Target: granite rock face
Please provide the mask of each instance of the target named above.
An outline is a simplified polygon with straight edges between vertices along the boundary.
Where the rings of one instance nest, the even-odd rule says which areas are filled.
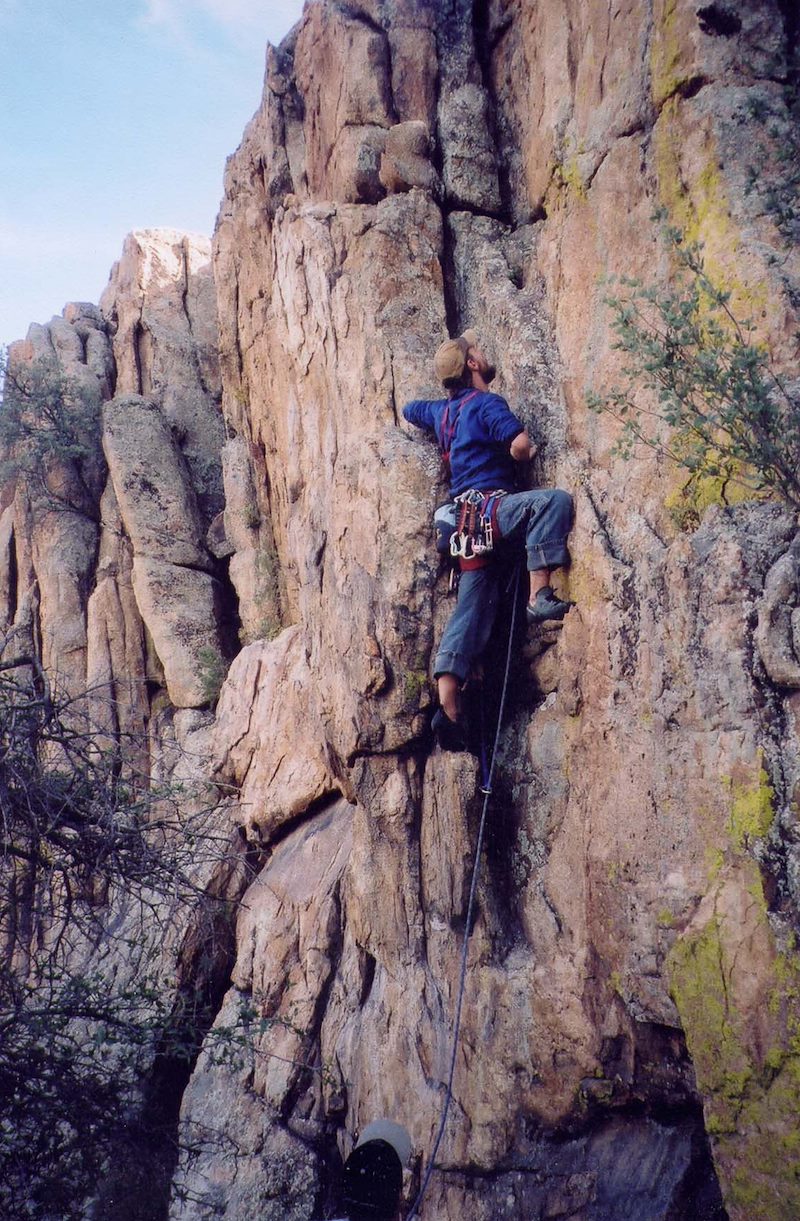
[[[175,708],[207,706],[224,672],[224,651],[230,648],[232,620],[227,571],[210,552],[205,534],[223,506],[221,453],[223,438],[217,351],[216,307],[208,241],[161,229],[130,234],[99,307],[72,303],[46,326],[31,326],[27,339],[10,348],[11,369],[40,369],[48,379],[65,379],[73,393],[95,408],[93,435],[85,440],[94,465],[86,475],[87,458],[67,455],[51,464],[44,493],[22,477],[6,486],[2,570],[7,657],[39,646],[44,665],[71,697],[84,697],[92,727],[146,742],[160,691]],[[78,479],[86,493],[80,501],[72,493]]]
[[[156,401],[179,446],[191,474],[191,482],[203,516],[208,522],[223,508],[219,454],[225,436],[219,405],[220,390],[218,366],[216,305],[207,238],[164,229],[135,232],[127,236],[119,262],[114,265],[100,304],[112,337],[117,373],[116,394],[138,394]]]
[[[219,1061],[210,1038],[185,1088],[171,1217],[314,1220],[334,1209],[336,1176],[360,1129],[382,1114],[406,1124],[415,1150],[404,1188],[412,1201],[442,1114],[477,825],[484,801],[476,760],[431,749],[431,650],[451,607],[432,541],[431,513],[445,497],[436,449],[401,419],[405,400],[437,393],[431,356],[445,335],[476,325],[498,367],[498,385],[540,446],[529,483],[568,488],[577,502],[571,567],[556,580],[578,603],[561,627],[533,634],[515,655],[468,953],[463,1016],[449,1124],[420,1214],[423,1221],[515,1217],[784,1219],[797,1215],[798,1008],[800,571],[794,515],[772,502],[688,504],[682,473],[647,449],[626,463],[614,453],[618,423],[586,409],[587,390],[603,395],[618,376],[603,279],[627,275],[667,284],[673,271],[654,210],[704,244],[709,270],[731,292],[731,308],[754,318],[779,372],[790,373],[800,291],[797,257],[748,173],[781,183],[772,129],[787,130],[786,85],[796,68],[796,24],[778,1],[698,7],[682,0],[534,4],[530,1],[321,0],[268,58],[263,99],[228,167],[214,244],[215,312],[205,248],[174,234],[132,234],[102,302],[33,330],[15,360],[43,353],[90,384],[102,409],[107,476],[98,477],[96,521],[52,520],[18,490],[0,515],[0,592],[7,618],[82,690],[109,734],[138,724],[156,753],[202,760],[226,818],[245,833],[259,867],[240,904],[234,966],[216,1024],[258,1023],[247,1057]],[[506,627],[501,624],[483,679],[490,697],[505,664]],[[235,652],[212,722],[210,681]]]
[[[431,644],[449,610],[429,541],[439,463],[431,446],[402,423],[402,402],[436,390],[430,356],[448,330],[477,325],[500,370],[499,384],[541,446],[532,480],[571,489],[577,504],[572,567],[562,580],[579,604],[561,629],[530,641],[516,670],[473,932],[454,1103],[423,1217],[724,1215],[740,1217],[792,1215],[797,1184],[765,1151],[766,1112],[773,1144],[789,1156],[796,1098],[792,931],[797,919],[794,722],[796,564],[792,516],[771,505],[717,506],[679,528],[680,475],[646,452],[627,465],[613,455],[614,421],[587,412],[584,392],[612,386],[617,367],[601,279],[619,274],[668,280],[671,266],[652,213],[658,208],[706,248],[710,271],[731,288],[733,307],[758,314],[779,368],[787,368],[795,316],[797,259],[745,181],[751,149],[768,144],[758,113],[781,106],[794,29],[778,4],[696,10],[688,4],[539,6],[521,1],[442,5],[365,2],[312,4],[292,36],[270,54],[262,104],[229,164],[215,244],[225,415],[237,449],[233,496],[248,486],[258,507],[232,561],[243,623],[257,621],[258,556],[278,591],[283,634],[240,657],[222,694],[216,774],[245,796],[238,818],[263,849],[316,837],[338,792],[354,805],[335,916],[319,887],[320,946],[337,921],[335,960],[318,972],[318,1006],[290,1058],[323,1067],[323,1076],[244,1083],[270,1106],[277,1129],[311,1143],[325,1165],[304,1216],[318,1216],[336,1165],[367,1121],[384,1112],[408,1125],[416,1152],[410,1194],[440,1116],[480,793],[474,762],[433,752],[426,738]],[[276,947],[253,973],[251,915],[242,915],[237,982],[273,1014],[281,984],[307,998],[312,958]],[[206,1062],[187,1093],[183,1117],[191,1123],[218,1077]],[[269,861],[255,887],[271,886]]]

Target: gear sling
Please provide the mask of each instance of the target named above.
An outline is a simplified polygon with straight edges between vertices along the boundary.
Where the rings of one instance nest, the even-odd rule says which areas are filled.
[[[437,510],[437,548],[443,552],[448,552],[457,564],[459,572],[486,566],[495,541],[501,537],[497,519],[497,509],[500,498],[507,493],[498,490],[485,493],[476,489],[469,489],[454,498],[455,515],[452,523]],[[451,402],[448,403],[443,414],[438,438],[446,470],[450,472],[450,454],[462,408],[479,393],[475,390],[460,401],[451,418]],[[452,528],[448,531],[444,526],[445,519]]]

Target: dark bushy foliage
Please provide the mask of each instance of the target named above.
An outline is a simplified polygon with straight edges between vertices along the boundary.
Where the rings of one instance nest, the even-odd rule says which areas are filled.
[[[149,1105],[141,1083],[168,1072],[175,1081],[186,1076],[212,1021],[221,986],[227,986],[234,909],[219,878],[241,869],[242,858],[214,815],[213,802],[203,809],[197,797],[133,772],[127,760],[143,753],[92,731],[83,700],[70,700],[54,692],[35,658],[19,657],[0,664],[0,1215],[7,1219],[79,1219],[110,1153],[176,1138],[177,1111]],[[192,952],[205,966],[182,963],[181,937],[173,946],[171,974],[164,980],[163,949],[190,916],[197,944]],[[216,1035],[222,1055],[246,1044],[250,1032],[239,1028]]]
[[[98,504],[105,473],[105,463],[101,442],[102,420],[102,401],[98,382],[88,371],[85,381],[64,374],[55,361],[41,357],[31,362],[9,362],[5,353],[0,358],[0,380],[2,384],[2,400],[0,404],[0,479],[23,476],[33,497],[47,508],[73,511],[96,520],[100,517]]]
[[[686,242],[678,229],[663,230],[679,267],[671,286],[647,286],[636,280],[622,280],[619,291],[605,299],[613,314],[614,347],[626,355],[622,384],[611,389],[606,396],[587,395],[590,408],[610,413],[624,425],[614,451],[629,458],[639,442],[670,456],[695,480],[709,477],[741,485],[751,494],[773,494],[791,506],[800,509],[800,395],[773,371],[768,350],[757,339],[753,321],[737,319],[730,306],[730,294],[715,285],[705,269],[701,245]]]

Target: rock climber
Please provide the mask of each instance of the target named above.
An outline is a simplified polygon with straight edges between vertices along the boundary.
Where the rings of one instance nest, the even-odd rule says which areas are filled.
[[[551,572],[568,561],[567,538],[572,522],[572,497],[561,489],[516,491],[518,468],[537,453],[522,422],[512,413],[505,399],[489,390],[496,371],[484,355],[476,330],[466,330],[460,337],[444,341],[436,353],[433,365],[448,397],[438,400],[415,400],[405,405],[403,415],[411,424],[434,433],[449,468],[451,503],[436,510],[437,535],[446,537],[481,518],[484,528],[490,519],[494,538],[525,545],[530,586],[526,613],[529,624],[563,619],[573,603],[557,596],[550,583]],[[466,750],[467,731],[462,721],[461,692],[473,665],[489,642],[499,603],[497,565],[484,547],[485,536],[478,555],[463,546],[457,604],[446,626],[434,660],[439,706],[431,724],[442,749]]]

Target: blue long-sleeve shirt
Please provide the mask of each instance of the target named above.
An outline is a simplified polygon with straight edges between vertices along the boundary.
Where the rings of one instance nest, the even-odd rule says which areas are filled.
[[[525,430],[521,421],[511,411],[505,399],[494,393],[464,389],[445,400],[413,400],[402,409],[405,419],[416,426],[432,431],[445,455],[449,449],[450,490],[453,497],[471,488],[487,491],[497,490],[514,491],[516,487],[516,464],[509,451],[511,441]]]

